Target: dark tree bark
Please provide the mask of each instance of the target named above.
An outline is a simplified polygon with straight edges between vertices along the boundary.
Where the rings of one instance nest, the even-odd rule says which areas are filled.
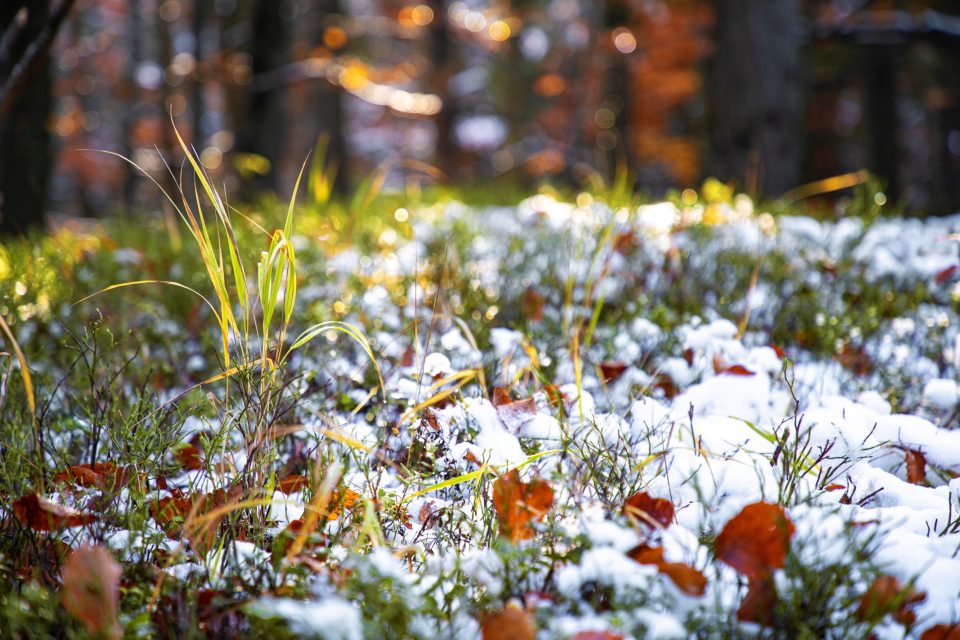
[[[442,171],[448,174],[454,172],[456,165],[457,148],[453,135],[453,125],[456,114],[456,106],[454,98],[449,90],[449,80],[456,68],[455,49],[451,41],[447,17],[446,0],[429,0],[428,5],[432,9],[434,18],[429,27],[430,56],[433,67],[430,90],[442,99],[442,108],[435,118],[437,134],[434,158],[435,165]]]
[[[778,195],[799,184],[802,158],[803,91],[799,0],[715,0],[716,18],[713,58],[708,66],[706,89],[708,108],[710,148],[706,171],[722,180],[732,180],[768,195]]]
[[[287,97],[287,84],[283,74],[283,67],[288,63],[292,34],[292,24],[282,17],[284,3],[276,0],[254,0],[251,18],[252,30],[251,63],[252,77],[246,120],[237,124],[237,130],[243,133],[238,143],[239,151],[263,155],[270,163],[270,169],[267,175],[255,180],[255,187],[271,189],[278,193],[284,192],[282,162],[286,148],[288,128]]]
[[[896,68],[895,61],[902,52],[888,46],[866,46],[863,52],[864,62],[864,75],[867,128],[870,133],[869,169],[886,183],[885,189],[891,201],[899,200],[901,190],[900,179],[900,146]]]
[[[42,226],[45,220],[46,195],[51,163],[51,142],[47,123],[51,110],[52,100],[49,55],[49,48],[45,46],[37,54],[32,63],[21,69],[25,76],[12,88],[6,112],[0,115],[0,234],[22,233],[32,227]],[[4,38],[10,50],[3,55],[4,68],[0,68],[0,86],[6,86],[17,72],[18,64],[24,61],[30,47],[41,36],[49,16],[49,2],[45,0],[10,0],[0,3],[0,26],[16,28],[14,21],[20,9],[26,6],[29,10],[25,24],[16,33],[10,32],[10,38]]]
[[[336,167],[337,171],[332,191],[337,194],[344,194],[349,188],[349,178],[343,129],[344,121],[341,91],[324,79],[319,79],[314,82],[310,106],[314,121],[313,142],[324,136],[327,140],[327,146],[325,162],[328,167]],[[313,38],[314,45],[322,42],[323,32],[329,24],[329,18],[341,14],[340,0],[315,0],[313,20],[314,21]],[[297,149],[297,153],[302,155],[302,150]]]

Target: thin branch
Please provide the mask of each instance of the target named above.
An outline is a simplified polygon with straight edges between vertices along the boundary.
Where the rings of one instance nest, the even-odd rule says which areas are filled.
[[[27,49],[20,60],[16,63],[0,89],[0,120],[4,117],[15,101],[30,75],[36,70],[36,66],[51,46],[55,37],[76,0],[62,0],[59,6],[50,16],[38,36]]]

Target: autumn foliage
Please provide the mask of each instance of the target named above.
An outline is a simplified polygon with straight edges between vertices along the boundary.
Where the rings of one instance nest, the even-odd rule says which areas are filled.
[[[514,543],[532,538],[536,534],[535,523],[541,522],[553,503],[554,494],[552,489],[546,481],[536,478],[527,484],[520,479],[519,471],[515,469],[499,477],[493,484],[493,501],[502,536]]]

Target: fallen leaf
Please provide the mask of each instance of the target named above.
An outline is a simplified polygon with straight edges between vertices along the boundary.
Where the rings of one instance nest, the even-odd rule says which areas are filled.
[[[121,630],[118,618],[119,587],[122,570],[109,551],[101,546],[84,546],[73,551],[66,559],[61,572],[62,584],[61,597],[64,608],[79,619],[92,635],[114,639],[121,637]]]
[[[645,544],[641,544],[627,552],[627,556],[640,564],[653,565],[657,566],[659,573],[667,576],[680,590],[689,595],[701,597],[705,592],[708,583],[706,577],[698,570],[684,563],[673,563],[664,561],[664,553],[662,547],[651,547]]]
[[[796,528],[779,505],[762,502],[747,505],[738,515],[728,522],[716,539],[715,552],[717,558],[748,578],[754,578],[768,575],[775,569],[783,567],[790,545],[790,540]]]
[[[951,279],[957,272],[960,267],[960,265],[951,265],[937,273],[934,280],[936,285],[942,285]]]
[[[960,640],[960,624],[937,624],[924,631],[920,637],[920,640]]]
[[[719,375],[726,374],[740,376],[751,376],[755,375],[755,372],[739,364],[728,366],[724,364],[718,355],[714,355],[713,362],[713,367],[715,374]]]
[[[628,367],[627,364],[620,361],[606,361],[600,363],[598,366],[604,383],[609,384],[617,380],[624,374]]]
[[[493,501],[502,534],[514,543],[531,538],[536,532],[532,522],[541,522],[552,505],[554,496],[553,490],[546,481],[536,478],[527,483],[521,481],[519,471],[515,469],[497,478],[493,485]]]
[[[201,445],[201,437],[199,433],[195,433],[188,443],[174,450],[173,454],[175,458],[185,470],[201,470],[203,466],[202,456],[203,452]]]
[[[704,595],[708,583],[707,579],[702,572],[691,566],[684,563],[659,563],[658,568],[659,572],[669,577],[672,581],[680,590],[688,595],[698,597]]]
[[[580,631],[573,636],[571,640],[624,640],[624,636],[620,634],[607,630],[603,631]]]
[[[823,487],[823,491],[830,492],[840,490],[845,490],[846,486],[838,483],[832,483]]]
[[[86,525],[99,520],[96,515],[79,511],[69,507],[55,503],[36,493],[31,493],[22,497],[13,503],[14,513],[21,523],[35,530],[42,531],[53,531],[71,527]]]
[[[501,611],[483,615],[480,620],[482,640],[536,640],[536,628],[533,617],[530,613],[524,610],[518,603],[511,601]]]
[[[537,413],[536,401],[531,397],[519,400],[513,400],[505,389],[496,386],[493,393],[492,403],[496,409],[499,418],[512,433],[518,433],[523,424],[534,418]]]
[[[905,449],[905,458],[907,481],[912,484],[926,484],[926,466],[927,462],[925,456],[920,450]]]
[[[629,517],[636,518],[649,526],[667,528],[673,522],[675,511],[673,503],[666,499],[653,497],[642,491],[628,497],[623,508],[623,513]]]
[[[298,491],[302,488],[307,485],[307,478],[305,474],[290,474],[278,480],[277,490],[286,495]]]
[[[737,619],[742,622],[752,622],[764,625],[769,625],[773,618],[778,598],[773,578],[769,575],[755,577],[748,580],[748,590],[737,612]]]
[[[54,481],[58,483],[73,483],[81,487],[94,488],[104,491],[114,492],[134,479],[131,467],[119,467],[112,462],[88,464],[73,465],[64,470],[57,473],[54,477]]]
[[[885,575],[876,578],[862,598],[854,615],[860,620],[871,622],[878,622],[888,614],[892,615],[893,619],[904,625],[912,625],[916,620],[916,614],[911,610],[912,606],[925,600],[926,594],[915,590],[911,587],[905,587],[893,576]]]

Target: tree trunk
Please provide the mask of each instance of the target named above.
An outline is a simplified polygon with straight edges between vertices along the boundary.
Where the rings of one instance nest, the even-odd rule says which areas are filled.
[[[252,78],[246,121],[237,123],[237,129],[243,133],[238,145],[241,152],[261,154],[271,163],[268,174],[255,180],[257,187],[271,189],[278,193],[283,192],[282,164],[287,140],[287,91],[282,69],[288,62],[292,30],[291,23],[283,19],[282,12],[284,3],[273,0],[254,0],[252,15]]]
[[[706,89],[708,106],[710,151],[707,166],[708,173],[722,180],[731,180],[767,195],[778,195],[799,184],[802,156],[803,95],[799,0],[715,0],[716,16],[713,57],[708,67]]]
[[[451,41],[447,18],[446,0],[429,0],[428,4],[433,12],[433,19],[429,28],[429,47],[433,70],[430,81],[430,90],[442,99],[442,108],[435,118],[437,133],[434,157],[434,163],[440,170],[449,175],[455,172],[457,159],[457,148],[453,135],[453,125],[456,114],[456,105],[453,96],[449,90],[449,81],[456,68],[455,51]]]
[[[349,178],[343,129],[344,125],[342,94],[338,88],[331,85],[327,80],[321,78],[314,81],[314,88],[311,95],[310,109],[313,113],[314,124],[313,129],[313,142],[323,136],[328,140],[325,160],[326,167],[336,167],[337,171],[333,186],[333,192],[342,195],[349,189]],[[342,13],[339,0],[316,0],[312,18],[314,25],[312,36],[314,45],[323,42],[323,34],[328,24],[328,17]],[[302,155],[302,149],[296,151]]]
[[[49,55],[45,47],[25,83],[9,109],[0,122],[0,234],[21,233],[32,227],[42,226],[44,222],[47,191],[51,160],[50,138],[47,125],[52,103]],[[5,83],[17,61],[21,59],[29,46],[38,37],[48,18],[50,3],[46,0],[17,1],[0,3],[0,25],[12,25],[15,17],[21,7],[28,6],[29,12],[26,23],[11,46],[7,64],[0,71],[0,84]]]

